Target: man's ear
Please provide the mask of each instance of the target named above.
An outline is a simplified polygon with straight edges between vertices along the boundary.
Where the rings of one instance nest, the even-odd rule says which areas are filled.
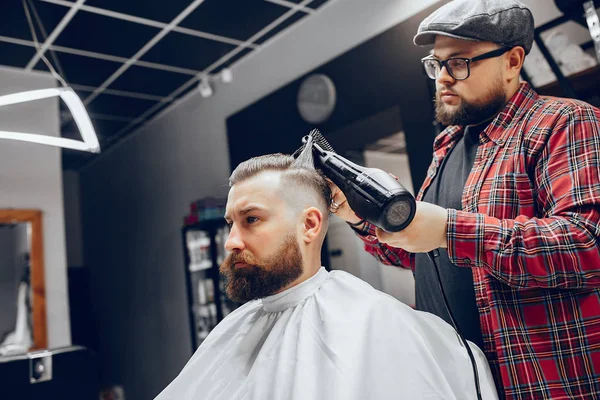
[[[322,231],[324,227],[324,217],[322,213],[317,207],[311,207],[304,210],[303,216],[302,239],[307,243],[312,242],[319,238]]]
[[[508,63],[507,77],[510,81],[516,78],[519,78],[521,70],[523,67],[525,56],[525,52],[524,48],[520,46],[516,46],[510,50],[507,54],[507,63]]]

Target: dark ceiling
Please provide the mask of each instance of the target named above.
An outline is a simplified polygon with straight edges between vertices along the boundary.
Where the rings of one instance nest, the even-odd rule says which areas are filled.
[[[232,65],[296,22],[313,13],[328,0],[71,0],[27,0],[38,37],[48,59],[86,104],[104,151],[151,119],[175,101],[196,88],[200,78],[218,79],[222,69]],[[0,65],[44,71],[48,69],[37,55],[22,0],[3,0],[0,9]],[[63,149],[63,169],[77,169],[89,162],[96,155]],[[80,139],[79,135],[66,109],[61,107],[62,137]]]

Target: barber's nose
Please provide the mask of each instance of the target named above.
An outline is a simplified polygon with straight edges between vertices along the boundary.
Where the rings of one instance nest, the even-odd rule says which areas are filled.
[[[447,66],[443,66],[440,71],[436,80],[438,84],[445,86],[447,86],[452,84],[456,81],[455,80],[449,73],[446,67]]]
[[[232,226],[227,239],[225,243],[225,249],[229,252],[238,251],[243,250],[245,246],[238,228],[234,224]]]

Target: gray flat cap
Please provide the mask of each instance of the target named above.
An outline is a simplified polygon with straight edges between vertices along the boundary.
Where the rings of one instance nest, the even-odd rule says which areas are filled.
[[[527,54],[531,49],[534,36],[534,21],[532,13],[522,2],[515,0],[454,0],[441,7],[423,20],[418,29],[418,33],[414,38],[414,43],[419,46],[434,45],[436,35],[442,35],[466,40],[487,41],[506,46],[522,46]]]

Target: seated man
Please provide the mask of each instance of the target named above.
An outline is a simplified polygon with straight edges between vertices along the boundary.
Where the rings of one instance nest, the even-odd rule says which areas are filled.
[[[452,327],[436,316],[416,311],[349,274],[341,271],[328,272],[321,266],[320,253],[327,229],[331,194],[325,178],[314,170],[298,166],[291,156],[276,154],[254,158],[240,164],[232,174],[225,218],[232,227],[225,246],[229,254],[220,269],[227,280],[227,295],[234,300],[246,303],[229,315],[213,330],[178,376],[157,398],[161,400],[200,399],[310,400],[321,399],[359,400],[414,399],[477,399],[472,366],[466,350]],[[498,399],[489,368],[482,352],[473,344],[483,399]]]

